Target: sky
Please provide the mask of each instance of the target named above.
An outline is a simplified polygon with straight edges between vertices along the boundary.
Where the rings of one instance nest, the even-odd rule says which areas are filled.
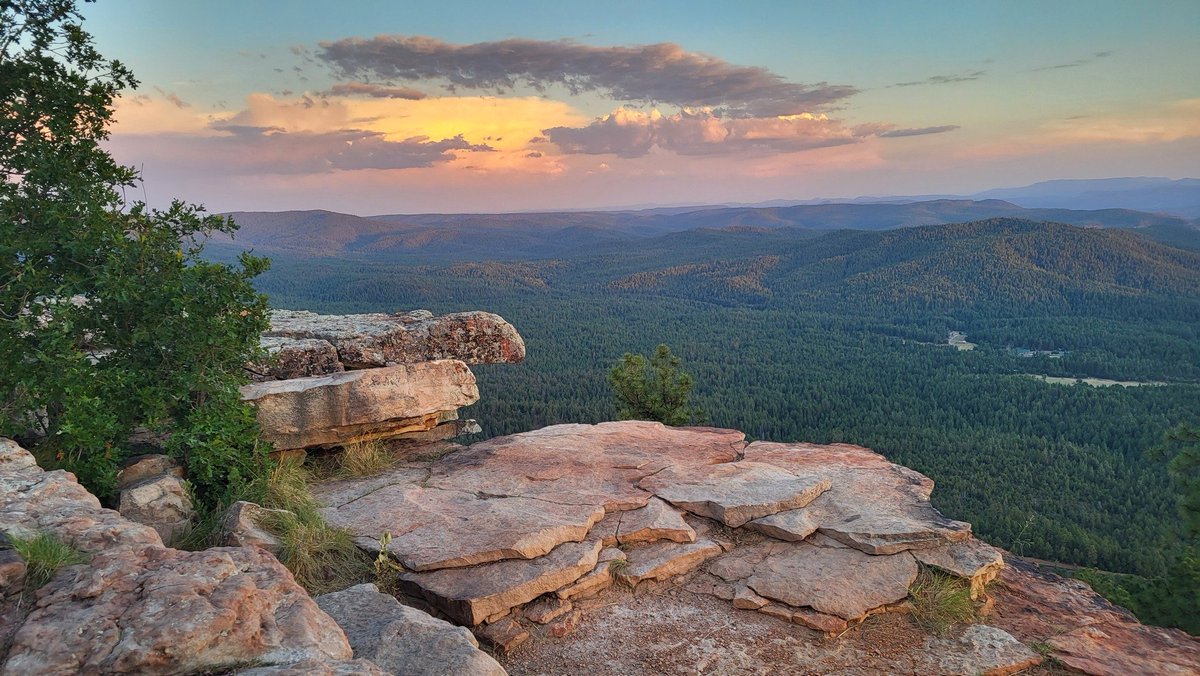
[[[146,201],[160,206],[176,196],[214,211],[324,209],[354,214],[490,212],[920,194],[962,194],[1053,179],[1125,176],[1200,177],[1200,2],[1005,1],[941,2],[623,2],[395,2],[103,0],[81,8],[99,51],[130,66],[141,85],[118,100],[109,148],[119,161],[141,169]]]

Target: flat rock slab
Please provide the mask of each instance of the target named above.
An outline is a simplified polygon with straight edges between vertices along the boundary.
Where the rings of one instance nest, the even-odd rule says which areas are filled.
[[[489,363],[513,363],[522,361],[525,355],[525,343],[514,327],[498,315],[485,312],[464,312],[435,317],[427,311],[391,314],[322,315],[304,311],[275,310],[270,313],[270,329],[263,334],[266,339],[286,338],[298,341],[323,341],[333,346],[342,365],[350,369],[364,369],[396,364],[407,364],[453,358],[472,364]],[[289,344],[272,341],[269,345],[284,350]]]
[[[480,397],[474,376],[462,361],[443,360],[417,364],[403,365],[295,379],[252,383],[241,388],[242,399],[255,407],[263,439],[274,444],[277,450],[339,445],[358,440],[387,438],[405,432],[429,429],[438,424],[438,413],[473,404]]]
[[[14,637],[3,674],[145,673],[166,674],[216,671],[249,662],[284,663],[307,659],[350,660],[352,651],[341,629],[319,608],[273,556],[258,548],[214,548],[199,552],[185,552],[154,545],[111,549],[96,554],[89,563],[63,570],[38,592],[37,604]]]
[[[638,485],[676,506],[696,514],[712,518],[732,527],[740,526],[751,520],[780,512],[805,506],[831,487],[829,479],[812,474],[798,474],[767,464],[751,462],[739,462],[713,465],[672,466],[642,480]]]
[[[1007,676],[1035,666],[1042,662],[1042,657],[1007,632],[994,627],[983,625],[970,625],[960,636],[953,638],[927,638],[920,665],[914,671],[932,674],[977,674],[985,676]]]
[[[976,599],[984,593],[985,586],[995,579],[1004,566],[1003,554],[1000,550],[974,538],[930,549],[913,550],[913,554],[919,562],[939,569],[956,576],[970,581],[971,599]]]
[[[907,553],[885,556],[872,556],[850,548],[833,548],[821,547],[803,543],[788,543],[784,549],[770,553],[753,567],[753,573],[746,580],[747,586],[761,596],[797,607],[809,607],[819,612],[853,620],[865,617],[870,611],[905,599],[918,571],[916,561]]]
[[[610,514],[595,526],[589,536],[603,540],[605,546],[638,544],[663,540],[685,543],[695,542],[697,533],[684,519],[680,512],[658,498],[650,498],[645,507]]]
[[[617,569],[617,578],[634,587],[643,580],[663,580],[689,572],[707,560],[719,555],[723,552],[720,546],[709,540],[702,540],[685,544],[669,542],[659,542],[627,551],[627,563]]]
[[[507,559],[530,559],[547,554],[562,543],[582,541],[594,524],[604,517],[603,507],[571,504],[559,504],[537,499],[422,487],[414,484],[392,483],[378,488],[346,503],[322,508],[321,513],[331,525],[349,530],[367,550],[379,551],[379,537],[387,532],[393,536],[388,550],[408,569],[419,571],[468,566]],[[322,493],[317,491],[316,498],[322,501]]]
[[[880,455],[862,447],[844,444],[823,445],[756,442],[745,448],[745,461],[768,464],[800,474],[810,474],[830,479],[831,489],[795,513],[783,512],[757,521],[749,527],[773,537],[795,541],[804,539],[815,530],[869,554],[885,555],[903,551],[936,547],[970,538],[971,524],[946,518],[930,504],[929,497],[933,489],[933,481],[917,472],[889,462]]]
[[[470,631],[433,617],[417,609],[402,605],[395,598],[380,592],[374,584],[362,584],[342,591],[323,595],[315,599],[317,605],[337,622],[345,632],[356,658],[366,658],[390,673],[405,676],[440,676],[444,674],[460,674],[472,676],[502,676],[507,673],[493,658],[479,649],[477,640]]]
[[[602,545],[599,541],[563,544],[545,556],[531,560],[508,560],[473,567],[402,573],[398,578],[412,592],[423,597],[456,621],[466,625],[477,625],[487,618],[533,600],[542,594],[562,588],[595,568]]]
[[[623,421],[590,425],[557,425],[530,432],[486,440],[437,461],[433,466],[429,486],[468,491],[484,490],[493,494],[533,497],[558,503],[603,506],[608,512],[635,509],[646,505],[652,493],[637,487],[640,480],[673,464],[705,465],[733,461],[744,446],[744,433],[708,428],[671,428],[655,422]]]

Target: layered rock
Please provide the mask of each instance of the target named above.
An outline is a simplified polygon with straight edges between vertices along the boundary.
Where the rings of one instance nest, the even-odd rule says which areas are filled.
[[[255,407],[263,438],[279,450],[341,445],[355,441],[390,438],[406,432],[430,430],[440,422],[440,414],[474,403],[479,396],[474,376],[463,362],[452,360],[430,362],[250,384],[241,389],[243,399]]]
[[[322,315],[303,311],[273,310],[270,316],[270,329],[264,333],[264,347],[279,354],[281,358],[271,370],[275,378],[290,378],[333,373],[345,369],[361,369],[448,359],[459,360],[470,364],[513,363],[523,361],[525,354],[524,341],[514,327],[498,315],[485,312],[464,312],[435,317],[427,311],[390,314]],[[336,362],[330,362],[330,347],[336,355]],[[303,353],[312,354],[311,359],[298,358]]]

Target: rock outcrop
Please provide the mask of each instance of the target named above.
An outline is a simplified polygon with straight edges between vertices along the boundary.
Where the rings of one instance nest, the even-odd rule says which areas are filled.
[[[1002,552],[972,537],[970,524],[945,518],[929,503],[933,482],[866,449],[848,445],[747,443],[739,432],[706,428],[668,428],[655,423],[629,421],[594,425],[559,425],[457,448],[433,460],[405,462],[374,478],[321,484],[313,491],[329,521],[354,531],[363,547],[378,552],[380,534],[391,533],[389,552],[409,569],[399,574],[399,584],[519,663],[543,641],[598,641],[588,636],[589,617],[629,597],[679,599],[674,590],[686,589],[692,599],[720,599],[728,613],[749,613],[793,630],[840,636],[872,616],[908,609],[909,590],[923,565],[960,578],[981,602],[1006,581]],[[1101,654],[1104,664],[1122,664],[1094,645],[1101,637],[1151,630],[1129,620],[1053,633],[1025,631],[1002,617],[1000,603],[995,618],[944,637],[923,637],[906,648],[904,660],[921,673],[1014,673],[1043,659],[1027,646],[1045,641],[1058,654],[1083,665],[1083,653]],[[1200,650],[1177,632],[1162,634],[1163,654],[1140,663],[1162,669],[1200,665]],[[628,609],[612,615],[614,622],[643,622]]]
[[[29,453],[8,439],[0,439],[0,532],[26,538],[46,532],[83,553],[90,561],[60,569],[36,594],[27,615],[5,613],[5,623],[15,627],[1,670],[6,674],[144,673],[165,674],[213,671],[253,662],[285,664],[306,660],[334,662],[352,657],[346,637],[274,557],[259,548],[215,548],[200,552],[186,552],[164,547],[155,529],[124,519],[116,512],[104,508],[65,471],[42,471]]]
[[[270,316],[270,328],[264,334],[264,347],[282,357],[269,371],[274,378],[283,379],[333,373],[343,370],[376,368],[396,364],[407,364],[448,359],[463,361],[469,364],[514,363],[522,361],[525,355],[524,341],[514,327],[498,315],[478,311],[457,313],[436,317],[427,311],[390,314],[324,315],[304,311],[274,310]]]
[[[425,443],[480,431],[474,420],[459,420],[458,409],[477,401],[479,394],[467,364],[520,362],[526,354],[523,339],[510,324],[497,315],[483,312],[465,312],[436,317],[426,311],[393,314],[321,315],[309,312],[277,310],[271,313],[271,326],[260,342],[271,358],[266,363],[247,365],[255,382],[242,389],[242,398],[255,407],[263,436],[281,456],[302,455],[304,449],[333,447],[362,442],[400,440]]]
[[[165,542],[183,533],[190,527],[196,513],[183,478],[183,470],[176,461],[164,455],[140,456],[129,463],[118,473],[118,485],[119,493],[118,512],[125,518],[154,528]]]

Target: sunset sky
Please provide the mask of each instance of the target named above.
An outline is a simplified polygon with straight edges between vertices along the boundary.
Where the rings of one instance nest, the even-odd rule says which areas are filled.
[[[658,204],[732,202],[892,194],[965,193],[1050,179],[1120,176],[1200,177],[1200,2],[803,2],[308,2],[103,0],[82,10],[101,53],[129,64],[142,84],[120,100],[110,148],[121,161],[143,169],[146,197],[156,205],[178,196],[218,211],[321,208],[358,214],[569,209]]]

